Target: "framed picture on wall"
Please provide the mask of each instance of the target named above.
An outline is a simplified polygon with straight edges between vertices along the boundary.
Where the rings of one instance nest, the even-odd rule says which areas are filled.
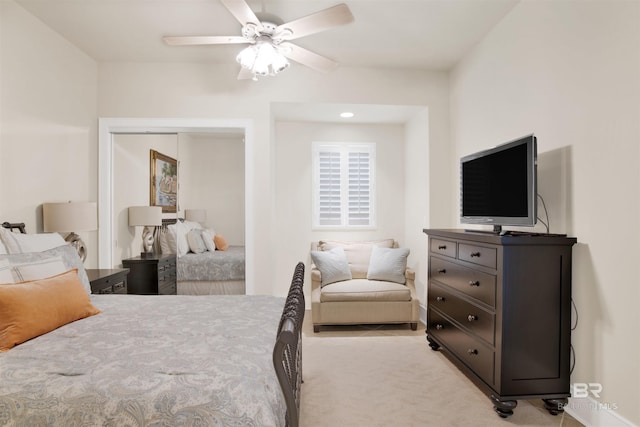
[[[177,205],[177,190],[178,186],[177,175],[177,160],[153,150],[150,150],[150,205],[162,207],[162,213],[175,213]]]

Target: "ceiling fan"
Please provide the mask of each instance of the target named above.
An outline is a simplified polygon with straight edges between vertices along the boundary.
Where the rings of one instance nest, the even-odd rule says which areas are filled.
[[[338,64],[332,60],[289,42],[290,41],[352,22],[354,18],[346,4],[340,4],[286,23],[276,16],[265,13],[254,13],[245,0],[219,0],[242,25],[241,36],[166,36],[162,38],[167,45],[204,45],[227,44],[249,44],[249,46],[240,52],[236,58],[242,67],[237,79],[252,78],[256,80],[258,76],[274,75],[290,66],[287,58],[318,71],[327,72],[333,70]]]

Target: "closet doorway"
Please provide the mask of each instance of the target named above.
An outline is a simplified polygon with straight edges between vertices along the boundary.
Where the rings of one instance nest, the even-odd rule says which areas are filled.
[[[222,227],[229,227],[229,237],[238,240],[244,239],[246,264],[245,268],[246,294],[254,293],[253,250],[254,245],[253,236],[247,231],[253,229],[253,209],[252,166],[253,128],[250,120],[204,120],[182,119],[100,119],[99,130],[99,268],[112,268],[118,265],[122,256],[122,250],[118,244],[120,230],[118,225],[122,220],[122,206],[117,206],[115,188],[116,169],[114,152],[117,148],[116,140],[119,135],[154,134],[164,137],[175,137],[176,141],[183,140],[186,144],[182,147],[185,162],[193,167],[201,167],[206,156],[194,156],[191,150],[201,144],[213,144],[217,141],[244,137],[244,159],[243,200],[231,199],[230,203],[235,204],[237,209],[241,209],[244,220],[243,230],[238,230],[238,218],[235,224],[229,219],[221,223]],[[206,209],[206,206],[195,206],[197,198],[201,196],[202,187],[192,186],[196,179],[194,175],[188,178],[190,191],[185,191],[184,200],[179,198],[178,215],[186,209]],[[176,157],[180,158],[180,143],[176,142],[178,146]],[[216,210],[211,211],[216,216]]]

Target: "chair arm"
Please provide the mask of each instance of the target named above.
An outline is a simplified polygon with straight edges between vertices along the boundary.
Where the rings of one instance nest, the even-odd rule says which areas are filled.
[[[405,271],[405,278],[408,280],[415,280],[415,271],[410,268],[407,268]]]

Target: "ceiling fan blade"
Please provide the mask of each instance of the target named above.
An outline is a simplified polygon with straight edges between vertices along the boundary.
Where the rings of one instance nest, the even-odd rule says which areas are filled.
[[[236,44],[249,43],[250,41],[243,37],[239,36],[164,36],[163,41],[168,45],[174,45],[178,46],[183,45],[202,45],[225,44]]]
[[[243,80],[252,79],[255,77],[254,76],[253,72],[243,67],[241,67],[240,71],[237,77],[238,80]]]
[[[242,26],[246,25],[248,23],[253,23],[259,26],[260,25],[260,21],[252,10],[246,2],[245,0],[221,0],[221,1],[233,16],[239,21]]]
[[[281,25],[276,28],[275,34],[284,32],[282,38],[286,40],[291,40],[295,39],[323,31],[352,22],[354,18],[350,10],[346,4],[340,4],[292,21]],[[286,34],[289,30],[291,34]]]
[[[287,58],[320,72],[329,72],[337,68],[338,63],[325,57],[291,43],[284,42],[279,45],[286,47],[283,53]]]

